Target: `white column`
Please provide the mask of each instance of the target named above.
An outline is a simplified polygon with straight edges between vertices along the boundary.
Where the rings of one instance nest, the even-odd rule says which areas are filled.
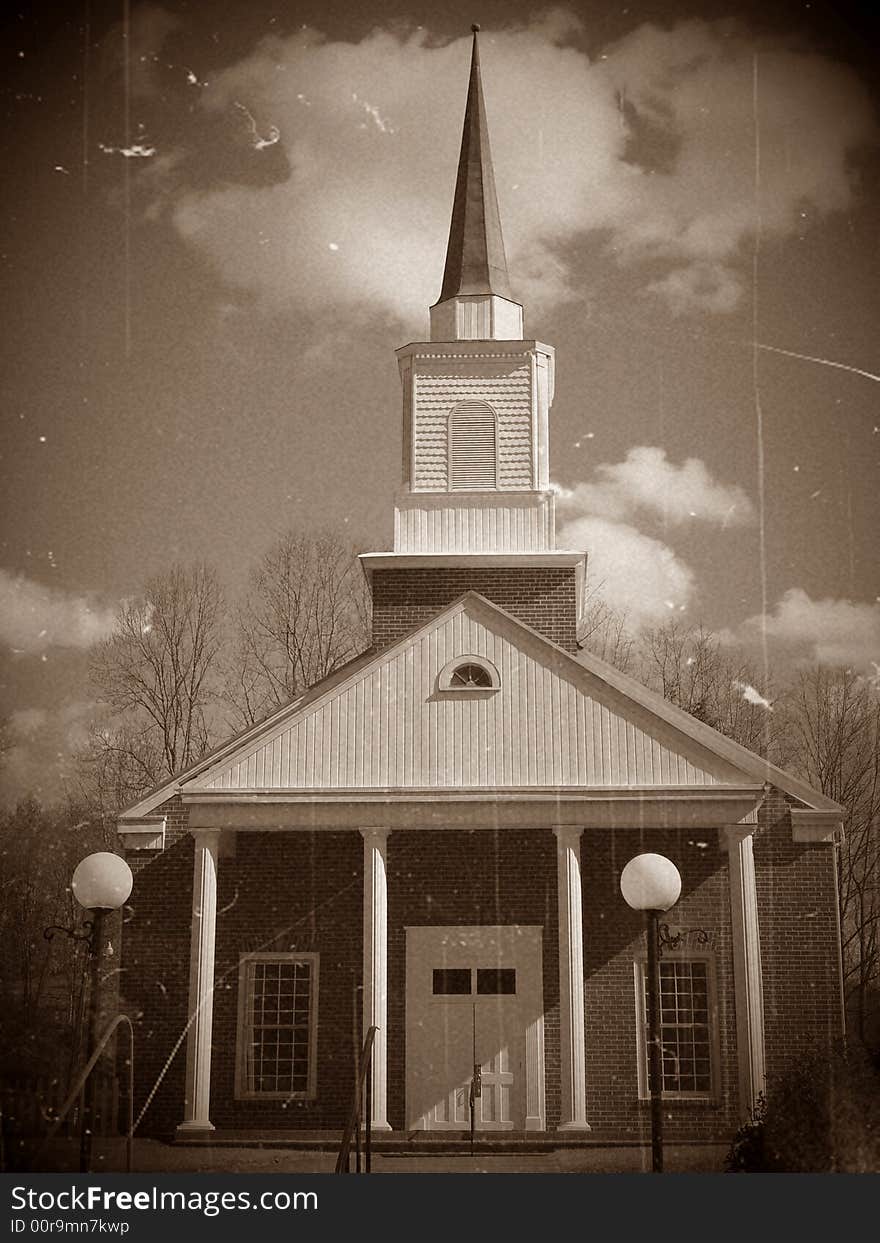
[[[388,828],[366,828],[360,830],[364,840],[363,951],[363,1030],[365,1035],[370,1026],[376,1027],[372,1056],[372,1129],[391,1130],[387,1117],[387,892],[386,855],[389,832]]]
[[[586,1119],[583,930],[580,849],[582,828],[573,826],[556,826],[554,830],[557,840],[559,935],[561,1078],[561,1109],[560,1130],[590,1130]]]
[[[208,829],[193,831],[195,843],[189,991],[184,1120],[177,1128],[179,1132],[209,1131],[214,1129],[210,1121],[210,1090],[217,893],[217,864],[220,830]]]
[[[739,1082],[741,1111],[744,1118],[753,1110],[758,1094],[766,1091],[763,997],[763,990],[753,843],[754,823],[732,826],[724,831],[729,863]]]

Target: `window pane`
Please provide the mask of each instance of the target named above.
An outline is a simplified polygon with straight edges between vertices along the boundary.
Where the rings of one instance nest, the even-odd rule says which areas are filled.
[[[497,994],[516,994],[516,970],[511,968],[482,968],[477,970],[477,993],[482,995]]]
[[[666,960],[660,963],[661,1036],[663,1089],[664,1093],[703,1095],[710,1093],[712,1088],[711,1065],[712,1036],[709,1023],[708,986],[708,963],[701,961]],[[649,1090],[651,1089],[650,1060],[646,1031],[646,1060]],[[643,974],[646,1027],[647,1023],[647,980]]]
[[[312,962],[308,960],[252,960],[247,965],[247,985],[245,1049],[245,1087],[248,1092],[290,1094],[307,1092],[309,1085],[309,1057]]]
[[[469,995],[471,991],[471,972],[470,968],[452,969],[433,969],[433,995]]]

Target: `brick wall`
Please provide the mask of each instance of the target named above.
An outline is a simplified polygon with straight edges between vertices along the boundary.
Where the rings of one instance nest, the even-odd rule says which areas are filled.
[[[764,1008],[768,1086],[806,1054],[818,1048],[828,1048],[842,1036],[839,984],[836,901],[831,845],[793,843],[789,803],[783,792],[774,789],[769,792],[759,813],[759,827],[754,846],[764,991]]]
[[[234,856],[220,859],[215,979],[214,1046],[223,1052],[212,1064],[212,1122],[222,1128],[269,1129],[293,1126],[342,1129],[351,1106],[362,1016],[363,883],[362,879],[363,839],[359,832],[238,833]],[[257,952],[315,952],[319,953],[318,1004],[317,1097],[315,1101],[235,1100],[234,1076],[240,955]]]
[[[410,631],[427,622],[443,608],[469,590],[478,592],[568,651],[576,651],[576,571],[574,567],[523,567],[485,567],[407,568],[376,570],[373,575],[373,644],[381,649],[396,641]]]
[[[159,855],[131,852],[128,857],[134,874],[130,916],[123,926],[121,1007],[133,1020],[135,1031],[135,1119],[152,1093],[152,1101],[137,1132],[144,1135],[169,1134],[182,1119],[185,1082],[185,1029],[187,1021],[193,867],[193,840],[188,834],[182,834]]]
[[[353,833],[237,834],[233,853],[221,853],[218,875],[211,1116],[215,1126],[254,1129],[300,1126],[309,1128],[342,1127],[350,1107],[356,1050],[360,1035],[362,956],[362,837]],[[161,855],[131,854],[138,867],[123,942],[123,1006],[135,1018],[135,1115],[161,1079],[139,1131],[143,1134],[171,1134],[183,1117],[194,844],[188,833],[177,833]],[[235,1101],[234,1080],[240,954],[262,950],[269,952],[319,952],[318,1100],[313,1102]]]
[[[233,855],[223,854],[219,867],[212,1117],[216,1126],[249,1129],[341,1127],[348,1108],[361,1021],[363,844],[359,832],[335,833],[238,833]],[[638,850],[660,850],[677,864],[685,881],[682,897],[669,921],[674,927],[703,928],[711,934],[707,953],[714,965],[720,1054],[717,1096],[708,1103],[669,1102],[665,1122],[670,1138],[727,1138],[738,1123],[735,1008],[727,858],[714,833],[586,830],[582,838],[587,1116],[596,1133],[649,1137],[648,1107],[637,1099],[634,959],[644,954],[643,920],[623,903],[618,886],[621,869]],[[394,832],[388,843],[389,951],[388,1063],[389,1119],[396,1129],[405,1126],[405,926],[527,923],[542,926],[547,1120],[551,1129],[559,1123],[559,1040],[556,845],[552,832]],[[761,810],[755,849],[763,965],[767,1060],[770,1082],[818,1042],[828,1044],[840,1035],[834,890],[830,848],[792,843],[788,804],[774,791]],[[138,855],[131,916],[123,928],[122,1003],[136,1018],[136,1113],[165,1070],[140,1133],[168,1135],[182,1118],[193,849],[184,825],[186,810],[174,799],[163,809],[175,820],[166,851],[156,856]],[[234,1062],[239,956],[262,948],[320,953],[318,1102],[234,1101]]]
[[[669,1101],[665,1106],[664,1125],[669,1138],[726,1139],[737,1125],[738,1099],[735,1009],[727,856],[719,849],[717,832],[679,831],[628,831],[586,830],[582,839],[582,880],[584,912],[585,1019],[587,1117],[594,1131],[650,1139],[649,1104],[638,1100],[636,1015],[634,961],[645,957],[647,944],[643,916],[631,910],[621,896],[619,882],[622,869],[635,854],[648,850],[664,854],[676,864],[684,880],[681,899],[669,916],[670,928],[700,928],[709,932],[709,944],[702,948],[690,937],[685,953],[708,957],[714,968],[719,1046],[719,1077],[715,1099],[707,1102]]]

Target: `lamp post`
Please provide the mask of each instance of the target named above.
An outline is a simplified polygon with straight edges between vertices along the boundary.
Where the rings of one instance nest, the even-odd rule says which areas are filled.
[[[92,917],[83,923],[83,931],[57,926],[45,929],[47,939],[60,930],[73,939],[85,941],[88,946],[89,996],[86,1063],[95,1051],[98,1035],[100,975],[100,959],[103,942],[105,916],[123,905],[130,895],[133,881],[131,870],[123,858],[110,852],[96,852],[81,860],[74,871],[71,887],[77,901]],[[95,1109],[95,1080],[91,1073],[85,1081],[80,1150],[80,1172],[89,1172]]]
[[[654,853],[643,853],[630,860],[623,869],[620,880],[622,897],[633,910],[645,911],[647,928],[647,1005],[652,1145],[652,1173],[663,1173],[662,1106],[662,1057],[660,1011],[659,946],[659,916],[671,908],[679,898],[681,890],[681,877],[675,865],[664,856]]]

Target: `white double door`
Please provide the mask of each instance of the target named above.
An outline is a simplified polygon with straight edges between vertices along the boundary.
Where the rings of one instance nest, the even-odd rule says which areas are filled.
[[[409,928],[407,932],[407,1115],[411,1129],[467,1131],[473,1125],[477,1131],[524,1130],[527,1125],[529,1076],[543,1075],[543,1066],[529,1066],[528,1048],[540,1034],[543,1064],[543,1025],[540,989],[540,937],[538,928],[500,927]]]

